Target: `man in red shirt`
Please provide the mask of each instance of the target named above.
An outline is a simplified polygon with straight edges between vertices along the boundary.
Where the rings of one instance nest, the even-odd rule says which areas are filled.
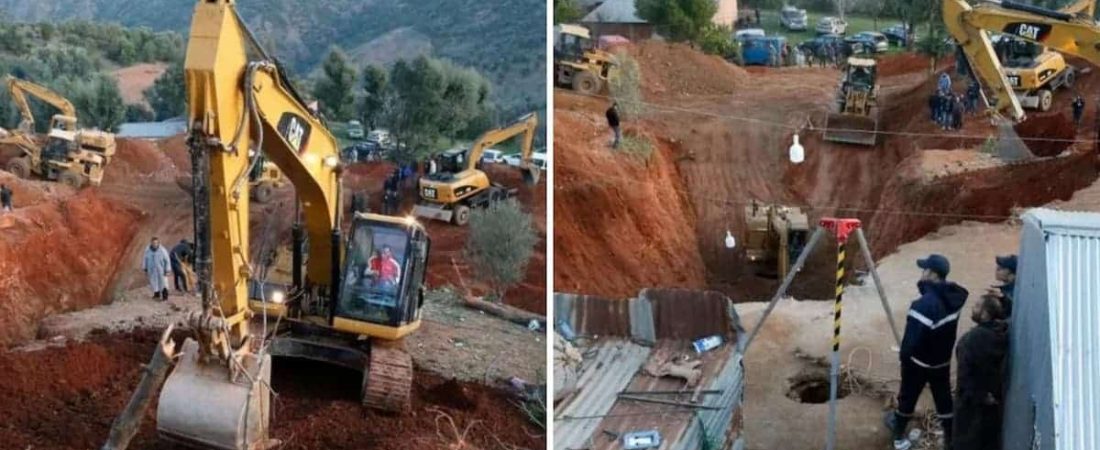
[[[374,278],[376,284],[385,287],[391,287],[395,286],[400,278],[400,274],[401,270],[400,265],[393,256],[392,249],[388,246],[384,246],[380,254],[376,254],[370,258],[368,266],[368,275]]]

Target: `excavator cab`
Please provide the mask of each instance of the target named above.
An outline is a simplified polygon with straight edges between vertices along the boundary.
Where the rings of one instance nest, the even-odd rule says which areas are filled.
[[[411,220],[371,214],[356,214],[346,252],[346,262],[340,296],[336,304],[336,328],[391,340],[403,337],[419,327],[420,309],[423,301],[422,288],[430,245],[430,240],[423,227]]]

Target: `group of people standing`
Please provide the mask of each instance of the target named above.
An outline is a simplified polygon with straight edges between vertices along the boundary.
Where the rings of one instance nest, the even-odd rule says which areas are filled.
[[[981,94],[980,84],[972,80],[965,91],[965,95],[956,93],[952,90],[950,76],[946,73],[941,73],[937,83],[937,90],[929,98],[930,119],[938,125],[942,130],[957,130],[963,127],[964,117],[969,114],[977,113]]]
[[[190,290],[188,269],[193,266],[195,253],[194,244],[190,243],[187,239],[183,239],[169,251],[160,244],[159,238],[153,237],[144,254],[142,268],[146,275],[153,293],[153,300],[167,301],[169,295],[168,284],[168,273],[172,274],[175,289],[179,292],[188,293]]]
[[[989,288],[972,310],[971,319],[977,324],[956,341],[958,321],[970,292],[948,278],[951,263],[943,255],[933,254],[916,262],[922,273],[917,285],[920,297],[912,303],[908,311],[904,337],[900,348],[901,386],[897,397],[898,407],[884,418],[886,427],[891,431],[895,450],[909,450],[913,445],[907,434],[907,426],[914,415],[917,402],[926,385],[931,389],[937,415],[943,429],[944,450],[999,450],[1005,382],[1004,378],[1008,341],[1008,324],[1015,296],[1017,257],[1013,255],[997,257],[995,276],[1000,284]],[[953,350],[956,360],[956,395],[952,397],[950,374]]]

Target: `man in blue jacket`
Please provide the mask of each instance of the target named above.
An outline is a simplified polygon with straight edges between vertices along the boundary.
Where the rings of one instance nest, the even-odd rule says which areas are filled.
[[[947,279],[950,269],[949,261],[943,255],[933,254],[926,258],[918,260],[916,265],[924,271],[917,286],[921,295],[909,308],[903,341],[900,349],[901,379],[897,410],[887,415],[886,424],[893,434],[895,450],[908,450],[912,444],[906,437],[906,427],[914,413],[917,402],[926,384],[930,386],[938,416],[943,427],[945,440],[944,449],[950,450],[952,431],[953,406],[950,381],[951,361],[960,311],[968,296],[968,290]]]

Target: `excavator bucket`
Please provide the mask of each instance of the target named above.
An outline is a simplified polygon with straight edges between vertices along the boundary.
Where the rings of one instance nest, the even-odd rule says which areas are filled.
[[[529,186],[533,186],[537,184],[540,178],[541,174],[540,169],[532,164],[530,164],[521,170],[523,177],[524,182]]]
[[[199,343],[189,338],[183,345],[177,365],[163,386],[159,399],[156,419],[158,432],[162,438],[190,448],[226,450],[257,450],[269,448],[273,443],[268,438],[271,399],[270,390],[271,356],[267,355],[246,360],[235,379],[231,380],[229,368],[220,364],[200,361]]]
[[[874,146],[876,142],[876,136],[879,122],[874,117],[861,115],[838,113],[830,113],[827,118],[825,128],[824,137],[825,141],[866,146]]]

